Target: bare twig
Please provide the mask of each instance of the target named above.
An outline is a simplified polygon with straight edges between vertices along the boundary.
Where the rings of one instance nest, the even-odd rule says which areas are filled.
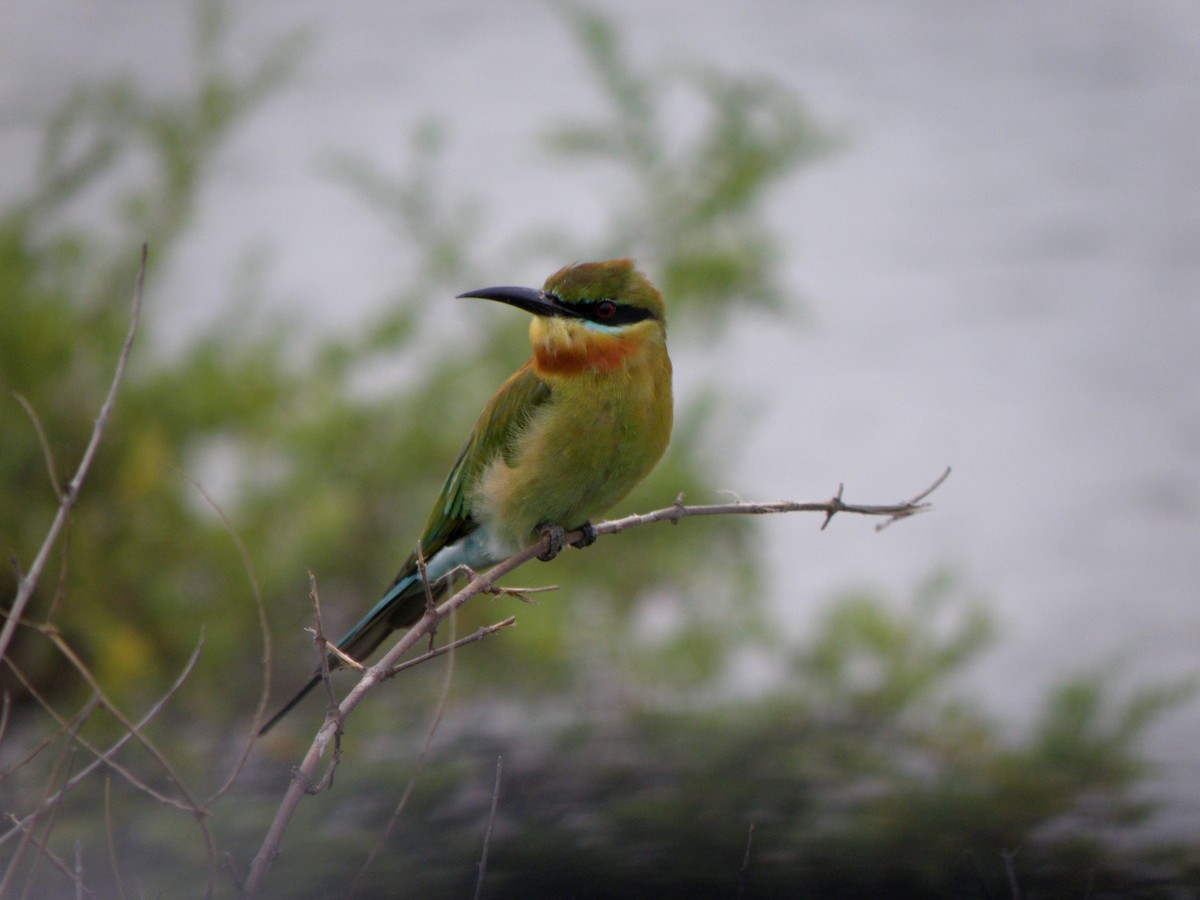
[[[99,699],[93,694],[73,717],[69,719],[57,714],[47,701],[25,677],[19,668],[14,665],[11,660],[4,660],[4,664],[8,666],[22,686],[37,703],[49,712],[56,720],[63,734],[74,734],[77,728],[76,722],[86,719],[96,707]],[[45,750],[53,744],[56,737],[43,737],[19,759],[13,761],[11,765],[0,774],[0,782],[26,767]]]
[[[135,281],[130,327],[118,358],[115,372],[108,393],[95,422],[91,437],[75,473],[60,497],[59,507],[45,539],[27,573],[19,576],[17,592],[0,634],[0,658],[3,658],[35,589],[49,555],[77,500],[102,438],[119,390],[137,331],[141,310],[148,246],[143,244],[139,269]]]
[[[502,771],[502,756],[498,756],[497,761],[494,785],[488,822],[478,868],[478,876],[474,896],[475,900],[479,900],[482,896],[482,889],[485,876],[490,843],[493,832],[498,803]]]
[[[84,872],[81,841],[77,839],[75,843],[75,860],[74,877],[76,889],[76,900],[82,900],[86,892],[87,894],[95,893],[86,888],[83,881],[83,874]]]
[[[523,587],[491,585],[480,592],[498,596],[511,596],[528,605],[536,605],[537,601],[533,599],[528,595],[559,590],[559,585],[548,585],[533,587]]]
[[[329,649],[336,646],[325,637],[317,583],[315,574],[310,570],[308,574],[310,586],[309,598],[312,605],[314,618],[313,639],[317,652],[320,677],[326,693],[327,705],[327,711],[336,708],[337,704],[330,677]],[[355,667],[361,669],[361,664],[355,663]]]
[[[884,517],[890,522],[912,516],[933,508],[924,500],[948,478],[951,470],[948,466],[934,483],[913,498],[896,504],[881,505],[848,504],[842,501],[842,485],[834,497],[827,501],[813,502],[777,501],[761,503],[738,502],[726,504],[702,505],[685,505],[681,495],[672,506],[644,514],[636,514],[620,519],[600,523],[594,526],[597,535],[618,533],[627,529],[655,522],[667,521],[678,523],[681,519],[696,516],[729,515],[753,515],[798,512],[814,512],[825,513],[822,530],[836,513],[848,513],[873,517]],[[570,533],[574,540],[583,535],[578,531]],[[568,542],[568,537],[564,535],[564,542]]]
[[[876,525],[876,530],[881,531],[893,523],[914,513],[927,510],[931,507],[923,501],[935,491],[951,474],[951,467],[947,466],[940,476],[927,488],[901,505],[912,508],[912,512],[903,512],[895,514]]]
[[[461,642],[453,640],[457,625],[457,616],[450,615],[451,641],[444,649],[450,653],[439,696],[419,753],[402,795],[374,846],[356,876],[347,898],[355,897],[364,876],[377,857],[388,845],[388,838],[406,807],[421,773],[444,713],[456,670],[456,656],[454,651]],[[430,653],[421,658],[427,658],[434,654]]]
[[[333,655],[341,662],[343,667],[352,669],[360,672],[365,670],[365,666],[360,662],[352,657],[332,642],[325,640],[325,649],[329,655]],[[332,705],[336,706],[336,701],[334,698]],[[326,666],[329,664],[326,660]]]
[[[35,430],[47,469],[48,476],[56,496],[61,497],[63,493],[59,479],[54,454],[43,425],[35,409],[25,396],[18,392],[14,392],[14,396],[28,415]]]
[[[67,658],[97,696],[105,710],[121,724],[149,754],[169,781],[173,783],[181,799],[173,801],[156,791],[156,797],[193,813],[204,829],[207,838],[212,839],[203,820],[204,809],[165,754],[145,734],[140,726],[124,714],[117,705],[105,692],[94,675],[65,640],[55,632],[49,632],[49,637],[61,654]]]
[[[243,768],[253,748],[260,724],[264,717],[271,686],[272,643],[265,605],[253,561],[240,535],[235,529],[222,508],[210,495],[202,484],[182,470],[178,470],[200,495],[217,516],[239,554],[254,597],[256,615],[263,647],[261,660],[262,686],[251,730],[227,778],[205,802],[203,807],[207,808],[229,791]]]
[[[1021,891],[1015,868],[1015,859],[1019,850],[1008,850],[1006,849],[1001,851],[1001,856],[1003,860],[1006,874],[1008,881],[1012,900],[1021,900]]]
[[[428,652],[418,657],[405,661],[394,666],[385,674],[385,678],[394,676],[400,672],[455,650],[465,645],[480,641],[493,634],[516,624],[516,616],[511,616],[506,619],[489,626],[482,626],[471,634]]]
[[[72,872],[65,863],[50,851],[46,843],[52,832],[60,811],[62,796],[60,792],[44,809],[48,812],[45,821],[41,823],[43,835],[40,841],[34,831],[39,823],[31,822],[22,840],[18,845],[0,883],[0,896],[7,896],[9,880],[14,878],[23,856],[31,844],[37,849],[38,853],[25,876],[27,885],[33,883],[35,871],[41,859],[46,858],[70,878]],[[81,728],[88,716],[80,715],[72,724],[73,731],[64,732],[65,740],[46,780],[44,790],[48,795],[59,778],[68,779],[77,757],[77,751],[72,742],[76,730]]]
[[[258,891],[273,861],[279,852],[286,829],[302,797],[312,790],[312,779],[319,761],[329,750],[342,721],[387,674],[396,663],[441,620],[476,595],[492,585],[493,581],[532,559],[545,550],[545,539],[522,550],[485,573],[472,578],[467,585],[432,611],[427,611],[376,664],[369,667],[338,708],[338,716],[328,716],[315,737],[302,762],[293,771],[292,780],[260,849],[253,861],[245,886],[247,894],[252,895]]]
[[[293,771],[292,781],[258,852],[253,861],[245,887],[249,896],[258,892],[271,865],[278,854],[288,825],[302,797],[312,789],[312,781],[317,765],[341,732],[341,726],[345,719],[380,682],[390,676],[401,658],[443,619],[476,595],[494,589],[495,581],[546,551],[549,543],[548,535],[482,573],[474,575],[464,587],[435,608],[431,609],[398,640],[378,662],[368,668],[339,705],[336,716],[331,714],[318,731],[303,760]],[[840,512],[894,519],[910,517],[931,507],[923,501],[949,476],[948,468],[934,483],[911,500],[891,505],[846,504],[841,498],[841,491],[830,501],[804,503],[788,501],[687,506],[681,495],[671,507],[594,525],[595,535],[612,534],[656,522],[677,522],[692,516],[767,514],[791,512],[823,512],[827,519]],[[564,543],[572,543],[584,537],[582,529],[562,535]]]
[[[0,745],[2,745],[7,731],[11,709],[11,694],[6,691],[1,699],[0,697]],[[0,781],[4,776],[0,774]]]
[[[45,843],[34,835],[28,824],[15,826],[21,828],[29,841],[39,852],[45,858],[50,860],[51,864],[69,879],[74,879],[75,875],[70,866],[47,847]]]
[[[422,542],[418,540],[416,548],[416,562],[419,574],[421,578],[424,591],[427,613],[435,612],[437,604],[427,574],[427,565],[423,549]],[[429,650],[433,651],[436,634],[436,627],[429,632]]]
[[[329,653],[330,649],[338,651],[339,656],[346,656],[334,644],[325,638],[317,584],[315,574],[309,570],[310,598],[314,611],[314,625],[313,638],[318,654],[319,677],[324,688],[327,700],[326,713],[326,722],[335,721],[334,750],[330,763],[320,782],[316,786],[309,789],[308,793],[317,793],[332,785],[337,766],[340,761],[342,729],[338,711],[338,706],[330,675]],[[362,665],[347,656],[348,664],[352,663],[354,667],[361,671]]]
[[[76,739],[84,748],[95,755],[95,759],[69,780],[53,795],[45,800],[31,813],[20,819],[13,818],[14,827],[0,837],[0,846],[16,835],[44,810],[102,765],[107,766],[128,778],[130,774],[112,760],[115,755],[134,735],[127,731],[106,750],[100,752],[78,737]],[[200,642],[175,681],[159,700],[138,720],[137,727],[142,728],[158,715],[168,701],[179,689],[190,675],[199,657],[202,647]]]
[[[6,663],[23,687],[38,703],[41,707],[56,723],[62,733],[67,735],[81,747],[95,756],[100,756],[102,752],[87,740],[76,733],[79,727],[75,721],[84,719],[95,706],[103,706],[104,698],[98,691],[92,693],[85,713],[77,713],[75,717],[69,721],[59,713],[41,694],[37,689],[9,659]],[[185,804],[158,791],[128,768],[113,759],[108,759],[105,763],[110,770],[122,776],[131,786],[158,801],[185,810],[189,808]],[[133,734],[129,732],[128,737],[133,738]]]
[[[97,757],[85,770],[67,781],[62,788],[17,825],[33,820],[49,807],[61,802],[66,792],[100,764],[105,765],[146,795],[166,805],[189,812],[196,821],[208,853],[209,863],[209,881],[205,894],[211,897],[216,861],[216,843],[206,820],[208,807],[199,803],[168,759],[144,733],[143,728],[165,705],[168,699],[178,690],[194,667],[203,646],[203,634],[181,675],[165,694],[140,721],[135,722],[125,716],[100,687],[94,676],[57,632],[48,628],[44,631],[55,646],[72,664],[93,691],[93,704],[101,706],[122,726],[125,734],[108,750],[103,753],[76,732],[83,722],[69,731],[57,711],[39,695],[10,660],[6,660],[9,667],[20,679],[24,687],[36,696],[40,704],[59,724],[71,744],[82,748]],[[178,791],[178,798],[169,796],[112,759],[117,750],[131,738],[143,747]],[[12,830],[0,838],[0,845],[12,835]],[[5,894],[0,887],[0,897]]]
[[[119,900],[125,900],[126,895],[124,889],[119,860],[116,847],[115,832],[113,826],[111,795],[112,776],[106,776],[104,783],[104,813],[107,848],[115,886]]]
[[[749,826],[744,854],[742,864],[739,870],[737,896],[739,900],[744,897],[748,883],[754,834],[756,825],[752,822]]]

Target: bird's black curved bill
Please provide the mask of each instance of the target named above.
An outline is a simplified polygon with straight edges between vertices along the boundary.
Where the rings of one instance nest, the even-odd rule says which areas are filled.
[[[508,304],[536,315],[551,317],[560,317],[581,318],[579,313],[560,304],[555,296],[539,289],[513,286],[497,286],[470,291],[457,295],[458,298],[475,298],[492,300]]]

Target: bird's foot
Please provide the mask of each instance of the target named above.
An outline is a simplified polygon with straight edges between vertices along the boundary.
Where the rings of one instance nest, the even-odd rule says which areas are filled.
[[[538,527],[537,532],[542,538],[547,540],[547,547],[536,557],[542,561],[549,561],[555,558],[562,550],[565,545],[564,536],[566,530],[557,524],[545,523]],[[571,543],[570,546],[581,549],[589,546],[597,540],[597,533],[591,522],[585,522],[576,529],[582,532],[581,537]]]
[[[582,531],[582,536],[571,544],[571,546],[580,549],[587,547],[594,543],[597,538],[597,532],[590,521],[582,524],[578,530]]]
[[[547,523],[542,525],[537,529],[539,534],[547,543],[546,549],[536,556],[540,561],[549,561],[554,559],[561,551],[564,545],[564,529],[558,525]]]

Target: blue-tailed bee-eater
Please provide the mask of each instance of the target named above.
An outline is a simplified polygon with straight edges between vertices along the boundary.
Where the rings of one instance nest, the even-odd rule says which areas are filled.
[[[560,550],[563,532],[584,529],[580,547],[595,539],[589,521],[612,507],[652,470],[668,446],[673,422],[672,369],[666,346],[665,307],[659,292],[628,258],[567,266],[549,278],[543,288],[495,287],[466,292],[459,297],[495,300],[531,312],[532,357],[503,384],[487,404],[451,470],[431,512],[419,545],[427,566],[423,580],[416,552],[409,556],[387,593],[336,645],[352,659],[364,660],[391,632],[415,624],[426,612],[426,580],[435,600],[445,595],[457,566],[484,569],[550,533],[547,560]],[[320,672],[261,729],[267,731],[320,681]],[[331,668],[341,663],[331,655]]]

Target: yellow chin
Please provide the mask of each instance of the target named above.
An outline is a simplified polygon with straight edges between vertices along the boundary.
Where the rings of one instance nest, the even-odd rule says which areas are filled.
[[[531,324],[530,335],[534,350],[535,371],[542,377],[563,377],[589,373],[599,374],[625,365],[627,359],[637,351],[640,341],[632,336],[622,333],[609,334],[591,329],[576,321],[567,319],[548,319],[536,317]]]

